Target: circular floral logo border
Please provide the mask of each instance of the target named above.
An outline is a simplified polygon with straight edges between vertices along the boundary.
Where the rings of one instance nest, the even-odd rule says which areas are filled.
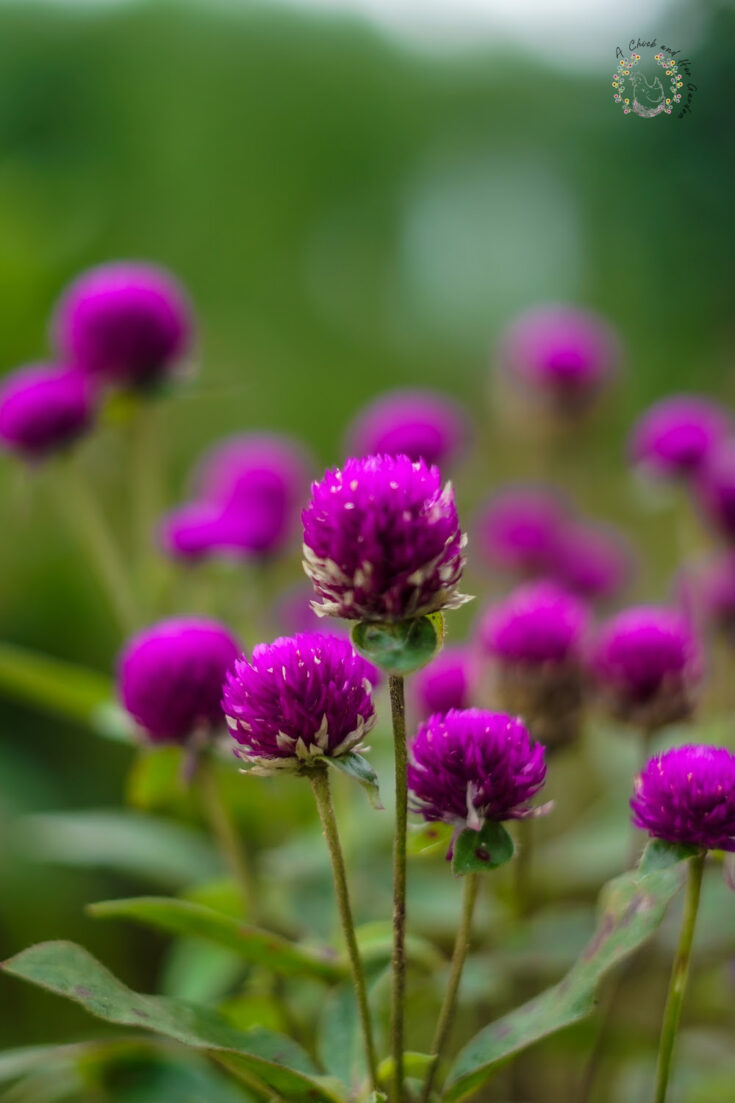
[[[629,58],[622,58],[619,62],[618,70],[614,73],[612,82],[614,102],[621,105],[625,115],[632,111],[644,117],[649,117],[662,112],[671,114],[673,106],[680,103],[682,98],[681,90],[683,86],[683,80],[675,60],[660,53],[656,54],[654,59],[670,80],[668,96],[664,96],[664,102],[654,110],[643,108],[637,101],[634,80],[629,80],[632,69],[641,61],[641,55],[633,52]],[[633,86],[629,91],[627,87],[628,83]]]

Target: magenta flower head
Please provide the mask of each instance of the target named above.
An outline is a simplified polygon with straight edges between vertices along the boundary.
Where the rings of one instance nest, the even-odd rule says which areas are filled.
[[[613,527],[597,524],[582,523],[567,525],[559,535],[554,554],[553,577],[567,589],[588,601],[605,601],[618,596],[630,580],[634,570],[634,559],[630,548],[622,535]]]
[[[313,590],[307,581],[283,592],[277,601],[274,611],[277,625],[283,635],[292,636],[308,633],[315,633],[338,636],[345,639],[348,635],[347,627],[341,622],[330,618],[320,618],[315,612],[312,605]],[[375,688],[384,680],[381,671],[368,661],[364,660],[368,669],[368,677]]]
[[[631,436],[629,448],[632,461],[655,475],[667,477],[690,476],[698,470],[713,448],[732,431],[732,422],[725,410],[712,400],[694,395],[674,395],[659,402],[646,411],[634,427]]]
[[[579,735],[585,686],[582,657],[588,618],[586,608],[580,600],[551,582],[528,583],[514,591],[503,601],[490,607],[480,622],[478,640],[481,652],[490,660],[490,689],[506,710],[523,715],[535,736],[552,749],[573,741]]]
[[[636,781],[631,804],[633,822],[636,827],[668,842],[735,853],[735,755],[724,748],[701,745],[687,745],[673,748],[650,759]]]
[[[416,708],[421,717],[425,718],[435,713],[445,713],[452,709],[467,709],[470,705],[472,678],[472,657],[469,650],[462,646],[448,646],[438,653],[434,659],[414,676],[411,685],[411,689]]]
[[[250,662],[242,656],[227,676],[222,703],[231,735],[239,745],[236,752],[255,774],[269,774],[286,769],[298,772],[328,757],[334,758],[363,749],[362,740],[375,724],[369,665],[355,652],[348,639],[314,633],[307,633],[255,646]]]
[[[488,564],[529,577],[547,573],[553,568],[558,541],[567,520],[567,510],[563,501],[553,490],[534,486],[518,486],[503,489],[482,509],[475,523],[475,537],[480,553]]]
[[[95,404],[93,392],[86,377],[79,370],[40,364],[19,368],[4,379],[0,388],[0,442],[7,450],[16,452],[27,460],[39,460],[67,446],[90,428],[93,421]]]
[[[404,454],[414,461],[423,460],[428,464],[449,465],[466,445],[469,432],[468,421],[459,406],[450,398],[430,390],[406,389],[387,393],[365,408],[352,424],[348,433],[348,451],[353,455],[385,454],[394,456]]]
[[[604,696],[608,699],[613,714],[634,726],[650,732],[687,718],[693,710],[695,693],[703,675],[703,660],[700,646],[690,621],[676,609],[652,606],[640,606],[627,609],[613,617],[602,628],[593,651],[592,667]]]
[[[466,539],[460,529],[452,486],[442,486],[438,468],[405,457],[380,456],[347,460],[343,468],[327,471],[323,479],[312,484],[311,498],[302,515],[304,527],[304,567],[321,601],[313,606],[317,612],[359,621],[404,621],[446,608],[458,607],[468,599],[457,591],[465,563],[464,550]]]
[[[129,640],[120,658],[118,668],[118,692],[123,705],[152,742],[185,742],[194,736],[211,733],[224,724],[220,704],[225,675],[241,650],[232,634],[218,622],[192,618],[177,618],[163,621],[143,631]]]
[[[80,275],[63,294],[56,308],[53,325],[55,341],[60,352],[94,377],[123,386],[141,388],[151,385],[170,375],[190,350],[193,331],[191,308],[183,290],[169,273],[152,265],[128,262],[115,262],[94,268]]]
[[[502,337],[499,350],[499,363],[507,378],[518,391],[560,413],[575,414],[590,406],[615,375],[621,358],[620,342],[609,324],[596,314],[562,305],[550,305],[533,308],[516,319]]]
[[[695,485],[696,496],[704,517],[729,542],[735,541],[735,439],[729,439],[714,446],[700,467]]]
[[[432,715],[419,728],[409,748],[408,782],[412,809],[429,821],[443,821],[460,828],[468,827],[479,830],[486,821],[500,822],[538,815],[543,809],[534,810],[529,803],[545,783],[546,769],[543,746],[533,741],[522,721],[518,717],[473,708]]]

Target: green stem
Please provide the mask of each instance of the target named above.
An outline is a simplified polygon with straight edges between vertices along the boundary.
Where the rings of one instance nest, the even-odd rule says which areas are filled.
[[[196,775],[202,806],[219,849],[238,886],[243,905],[243,912],[257,924],[259,909],[258,893],[253,872],[235,826],[229,813],[227,803],[220,790],[216,774],[216,765],[210,754],[205,750],[201,755],[197,764]]]
[[[161,471],[157,409],[158,404],[154,399],[141,397],[133,413],[130,424],[130,458],[132,493],[132,515],[131,519],[134,545],[134,560],[137,572],[148,598],[158,602],[166,577],[164,562],[155,556],[154,532],[163,507],[164,495],[161,484]]]
[[[389,688],[393,726],[395,765],[395,815],[396,819],[394,847],[393,877],[394,881],[393,914],[392,992],[391,1009],[391,1053],[393,1060],[393,1103],[405,1103],[404,1068],[404,1035],[406,968],[405,943],[406,909],[406,850],[407,828],[407,757],[404,678],[400,675],[390,675]]]
[[[312,768],[309,775],[331,862],[335,891],[340,919],[350,964],[363,1037],[371,1090],[376,1091],[378,1087],[377,1060],[368,1001],[366,981],[357,943],[347,883],[346,872],[331,795],[328,768],[323,765]]]
[[[436,1074],[448,1040],[453,1022],[458,992],[463,968],[469,948],[472,922],[479,884],[479,874],[471,874],[464,877],[463,895],[461,915],[454,948],[448,982],[440,1012],[432,1045],[433,1060],[429,1070],[421,1097],[422,1103],[429,1103]]]
[[[137,602],[119,547],[93,497],[82,473],[73,458],[68,458],[57,466],[63,480],[59,503],[65,515],[71,519],[75,532],[103,586],[120,627],[126,636],[139,627],[141,622]]]
[[[662,1025],[658,1055],[656,1085],[653,1099],[655,1103],[665,1103],[674,1047],[679,1024],[688,975],[692,945],[698,909],[706,851],[688,860],[688,875],[686,899],[679,940],[674,960]]]

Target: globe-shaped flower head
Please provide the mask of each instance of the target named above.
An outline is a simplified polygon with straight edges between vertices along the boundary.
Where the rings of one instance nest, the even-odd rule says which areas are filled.
[[[91,427],[94,414],[94,395],[87,378],[79,370],[51,365],[31,365],[15,371],[4,379],[0,388],[0,441],[4,447],[32,461],[41,459],[67,446]]]
[[[124,706],[152,742],[185,742],[192,736],[210,733],[224,725],[220,704],[225,676],[240,651],[237,641],[225,627],[214,621],[192,618],[176,618],[163,621],[134,636],[126,645],[118,664],[118,692]]]
[[[61,354],[95,377],[110,383],[136,388],[149,386],[170,374],[180,363],[190,348],[193,328],[190,306],[183,290],[169,273],[152,265],[128,262],[104,264],[83,273],[63,294],[56,309],[53,326],[56,344]]]
[[[650,760],[636,781],[631,804],[633,822],[636,827],[670,843],[735,852],[735,755],[723,748],[701,745],[687,745],[673,748]]]
[[[635,426],[631,435],[630,452],[633,462],[656,475],[664,477],[690,476],[697,471],[714,447],[729,434],[732,428],[731,420],[724,409],[709,399],[692,395],[675,395],[665,399],[648,409]]]
[[[629,581],[634,570],[634,558],[629,546],[621,534],[611,526],[586,523],[568,524],[559,535],[554,553],[552,573],[554,578],[567,589],[590,602],[604,602],[617,596]]]
[[[472,687],[472,657],[468,648],[454,645],[446,647],[435,656],[429,664],[415,674],[411,685],[412,696],[419,715],[424,718],[435,713],[444,713],[452,709],[463,709],[469,707]]]
[[[634,726],[650,732],[688,717],[693,710],[696,692],[703,673],[701,649],[691,624],[685,616],[675,609],[651,606],[640,606],[627,609],[613,617],[601,629],[593,651],[592,664],[598,683],[614,714]]]
[[[451,484],[442,487],[438,468],[405,457],[372,456],[361,459],[349,459],[341,469],[329,470],[321,481],[313,483],[311,498],[302,515],[304,527],[304,567],[321,601],[313,606],[317,612],[360,621],[402,621],[461,604],[468,599],[457,591],[464,565],[465,538],[460,528]]]
[[[467,442],[468,422],[463,412],[454,401],[443,395],[429,390],[408,389],[393,391],[381,396],[360,413],[348,431],[349,452],[354,455],[382,454],[395,455],[405,454],[412,460],[424,460],[427,464],[448,465],[455,459]]]
[[[481,651],[490,661],[490,681],[492,690],[504,708],[524,717],[536,737],[551,749],[571,741],[579,734],[584,690],[582,651],[588,620],[587,611],[580,600],[552,582],[538,582],[519,587],[504,600],[490,607],[480,622],[478,640]]]
[[[285,769],[299,771],[327,757],[338,757],[361,748],[362,740],[375,723],[370,666],[355,652],[348,639],[315,633],[306,633],[255,646],[250,662],[244,656],[236,662],[225,683],[222,704],[231,734],[238,744],[237,752],[255,773],[268,774]]]
[[[460,828],[469,827],[479,830],[486,821],[500,822],[537,815],[541,810],[532,809],[530,802],[544,784],[546,773],[543,746],[534,742],[520,719],[506,714],[474,709],[468,709],[433,715],[420,726],[409,748],[408,781],[412,808],[428,821],[443,821]]]
[[[567,509],[561,497],[554,491],[545,487],[528,485],[505,487],[482,508],[475,524],[475,538],[479,552],[490,567],[497,567],[528,577],[546,574],[553,569],[559,539],[567,520]]]

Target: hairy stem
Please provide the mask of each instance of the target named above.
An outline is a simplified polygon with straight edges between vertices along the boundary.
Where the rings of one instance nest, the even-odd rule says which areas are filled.
[[[394,741],[395,769],[395,796],[396,816],[393,873],[394,878],[391,1025],[391,1052],[393,1059],[393,1103],[404,1103],[405,1097],[404,1072],[404,1034],[406,967],[405,946],[406,906],[407,774],[407,757],[404,679],[402,675],[390,675],[389,682]]]
[[[675,955],[662,1024],[659,1047],[654,1103],[665,1103],[672,1063],[672,1059],[688,977],[692,945],[699,903],[702,879],[706,857],[706,851],[688,860],[688,874],[686,900],[679,940]]]
[[[331,862],[335,891],[340,919],[350,964],[364,1044],[371,1090],[376,1091],[378,1086],[377,1060],[368,1001],[365,976],[358,948],[348,890],[344,860],[332,800],[327,766],[321,765],[312,769],[309,776]]]
[[[427,1076],[421,1098],[423,1103],[429,1103],[437,1071],[451,1032],[462,971],[469,948],[472,922],[479,884],[479,874],[471,874],[464,877],[462,908],[451,964],[450,973],[432,1044],[433,1060]]]

